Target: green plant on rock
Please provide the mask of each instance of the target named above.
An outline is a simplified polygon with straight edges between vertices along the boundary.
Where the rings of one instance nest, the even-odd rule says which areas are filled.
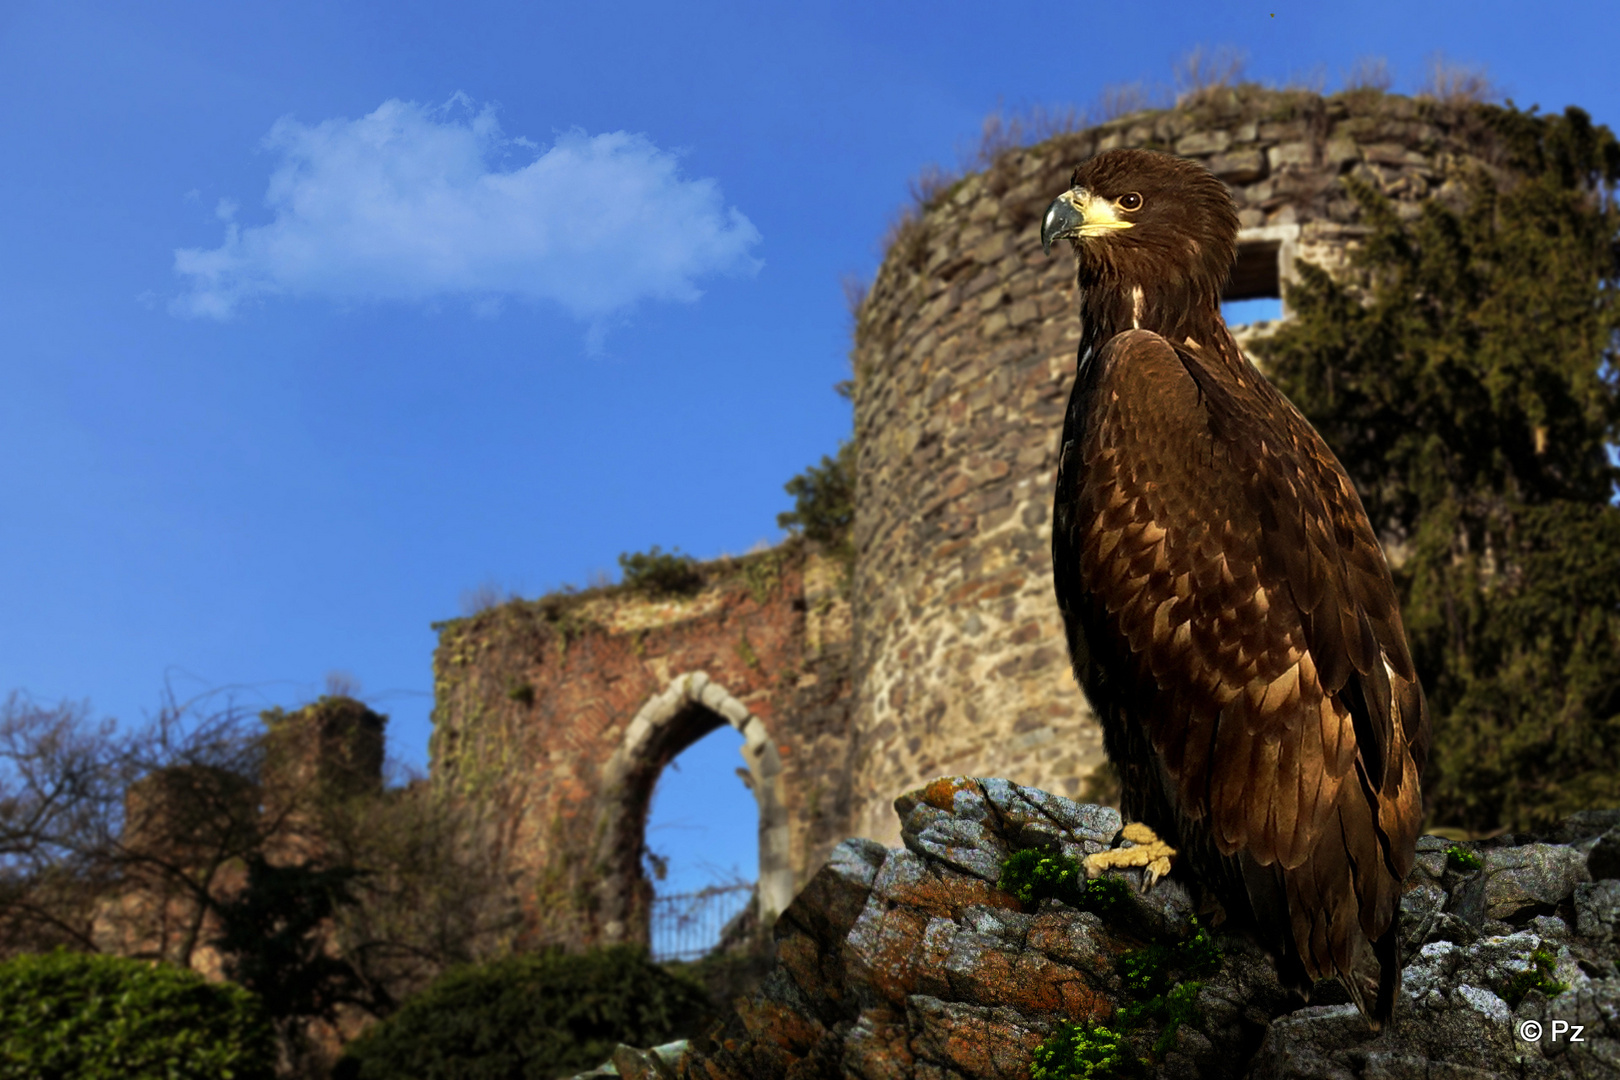
[[[1050,853],[1034,848],[1016,851],[1002,864],[998,887],[1026,904],[1034,904],[1044,899],[1055,899],[1076,908],[1102,914],[1114,908],[1128,888],[1119,878],[1108,876],[1087,880],[1079,861],[1061,853]]]
[[[1171,985],[1174,972],[1195,975],[1209,974],[1219,968],[1222,956],[1213,941],[1195,919],[1193,936],[1173,946],[1158,943],[1124,954],[1119,961],[1119,970],[1128,990],[1137,995],[1160,995]]]
[[[1160,998],[1155,999],[1150,1016],[1162,1025],[1160,1034],[1152,1046],[1153,1055],[1162,1057],[1174,1044],[1178,1031],[1183,1023],[1195,1021],[1201,1017],[1197,1002],[1197,995],[1203,986],[1203,982],[1194,981],[1179,984]]]
[[[272,1080],[276,1053],[273,1035],[256,996],[235,985],[209,983],[190,970],[117,957],[59,952],[23,955],[0,964],[0,1077],[4,1080],[178,1080]]]
[[[1149,1065],[1127,1042],[1151,1022],[1159,1029],[1148,1053],[1160,1058],[1173,1046],[1181,1026],[1198,1018],[1197,996],[1204,983],[1198,980],[1221,969],[1224,954],[1211,934],[1194,917],[1190,936],[1173,943],[1157,941],[1119,956],[1117,968],[1129,1002],[1121,1006],[1111,1028],[1088,1024],[1064,1024],[1037,1051],[1031,1065],[1031,1080],[1145,1076]],[[1049,898],[1101,915],[1118,909],[1127,897],[1128,885],[1112,874],[1087,881],[1079,861],[1060,853],[1022,848],[1003,861],[997,886],[1027,905]]]
[[[1126,1040],[1124,1033],[1101,1025],[1064,1023],[1034,1051],[1029,1071],[1031,1080],[1113,1080],[1148,1076],[1147,1068]]]
[[[752,599],[759,604],[764,604],[775,590],[781,579],[782,554],[779,549],[749,559],[742,567],[744,583]]]
[[[1156,943],[1121,956],[1118,969],[1128,992],[1138,999],[1121,1010],[1119,1024],[1123,1030],[1132,1031],[1145,1022],[1158,1022],[1161,1033],[1152,1045],[1152,1055],[1161,1056],[1172,1046],[1181,1025],[1198,1019],[1197,994],[1204,984],[1196,978],[1217,972],[1223,961],[1221,950],[1207,930],[1194,918],[1192,935],[1172,946]],[[1190,981],[1177,981],[1177,975]]]
[[[1465,872],[1478,871],[1482,865],[1482,860],[1477,853],[1466,847],[1459,845],[1453,845],[1446,850],[1446,862],[1453,869]]]
[[[680,553],[678,547],[667,553],[655,544],[648,552],[623,553],[618,558],[624,586],[630,590],[652,597],[685,596],[696,593],[703,587],[703,578],[694,557]]]
[[[1501,995],[1510,1007],[1515,1009],[1532,990],[1539,991],[1551,999],[1567,989],[1569,985],[1554,978],[1557,965],[1557,956],[1543,945],[1537,948],[1531,955],[1529,968],[1516,974],[1509,982]]]

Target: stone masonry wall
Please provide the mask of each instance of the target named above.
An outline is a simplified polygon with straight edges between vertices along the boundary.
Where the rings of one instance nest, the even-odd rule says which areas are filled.
[[[1334,97],[1242,87],[1215,91],[1175,109],[1142,113],[1001,155],[991,167],[947,187],[901,223],[857,317],[854,390],[858,480],[853,580],[794,541],[770,552],[706,565],[707,587],[691,598],[654,601],[617,588],[511,604],[444,625],[437,655],[433,779],[480,810],[483,847],[508,870],[522,926],[517,943],[581,945],[643,938],[651,887],[641,874],[646,804],[660,769],[686,746],[724,722],[744,734],[746,771],[760,805],[761,913],[769,923],[845,836],[899,842],[891,800],[943,773],[1000,776],[1033,787],[1096,801],[1102,789],[1089,782],[1104,759],[1099,730],[1071,674],[1051,583],[1049,516],[1055,457],[1079,333],[1071,254],[1041,255],[1037,223],[1081,159],[1118,145],[1163,149],[1202,161],[1233,190],[1243,230],[1232,296],[1274,295],[1299,257],[1338,271],[1361,232],[1358,210],[1340,177],[1361,176],[1414,215],[1425,197],[1457,198],[1473,168],[1500,170],[1500,150],[1482,111],[1364,91]]]
[[[1479,111],[1365,91],[1333,97],[1243,88],[1215,91],[1182,108],[1138,114],[1002,155],[993,166],[940,192],[900,227],[857,317],[854,394],[858,463],[854,605],[856,731],[854,832],[892,845],[899,840],[890,804],[897,795],[945,772],[1001,776],[1072,796],[1103,758],[1100,734],[1072,676],[1051,584],[1049,517],[1056,453],[1079,337],[1073,257],[1066,248],[1043,257],[1038,236],[1040,217],[1080,161],[1101,150],[1126,146],[1168,150],[1203,162],[1231,188],[1241,214],[1240,267],[1275,258],[1285,279],[1298,256],[1336,270],[1359,234],[1359,211],[1339,179],[1347,174],[1365,178],[1414,215],[1422,198],[1459,196],[1466,172],[1501,157]]]
[[[644,817],[657,775],[682,749],[727,722],[746,738],[742,757],[761,809],[761,914],[769,923],[847,834],[849,686],[846,672],[850,627],[841,566],[791,542],[766,553],[704,565],[705,587],[693,596],[653,599],[619,588],[512,603],[443,625],[435,658],[436,702],[431,752],[433,781],[480,810],[482,844],[507,871],[521,919],[517,946],[645,941],[651,888],[642,871]]]

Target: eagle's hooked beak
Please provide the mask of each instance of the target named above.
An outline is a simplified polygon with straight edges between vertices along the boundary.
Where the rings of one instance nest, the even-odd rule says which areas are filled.
[[[1113,204],[1082,187],[1075,187],[1059,195],[1049,206],[1043,218],[1041,237],[1044,252],[1049,255],[1052,244],[1057,240],[1073,236],[1094,236],[1110,231],[1131,228],[1133,223],[1119,217]]]
[[[1076,234],[1085,223],[1085,216],[1076,204],[1076,196],[1081,191],[1077,189],[1063,192],[1050,204],[1044,215],[1041,232],[1041,240],[1044,254],[1049,255],[1052,244],[1058,240]]]

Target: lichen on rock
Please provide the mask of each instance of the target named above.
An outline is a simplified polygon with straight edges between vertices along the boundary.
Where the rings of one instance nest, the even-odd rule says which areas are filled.
[[[1403,902],[1404,984],[1392,1026],[1373,1034],[1336,983],[1318,983],[1309,1002],[1279,985],[1270,958],[1243,937],[1200,926],[1191,894],[1172,876],[1144,895],[1138,870],[1112,871],[1111,903],[1094,903],[1070,866],[1117,841],[1119,814],[1000,780],[952,777],[897,799],[904,847],[890,851],[868,840],[846,840],[782,915],[776,926],[777,968],[723,1025],[692,1040],[679,1054],[616,1053],[618,1075],[639,1080],[1060,1080],[1087,1075],[1198,1078],[1606,1077],[1620,1075],[1620,880],[1593,876],[1615,864],[1610,848],[1620,812],[1578,814],[1546,836],[1509,836],[1464,845],[1425,836]],[[1542,1025],[1539,1040],[1524,1037],[1526,1020]]]

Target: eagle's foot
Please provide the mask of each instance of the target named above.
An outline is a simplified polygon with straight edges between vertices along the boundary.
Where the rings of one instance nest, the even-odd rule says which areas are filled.
[[[1145,869],[1143,891],[1153,888],[1159,878],[1169,873],[1172,859],[1177,853],[1169,844],[1162,840],[1144,823],[1134,822],[1124,826],[1122,833],[1124,839],[1132,842],[1136,846],[1125,848],[1117,848],[1087,856],[1083,861],[1088,879],[1095,878],[1107,869],[1140,867]]]

